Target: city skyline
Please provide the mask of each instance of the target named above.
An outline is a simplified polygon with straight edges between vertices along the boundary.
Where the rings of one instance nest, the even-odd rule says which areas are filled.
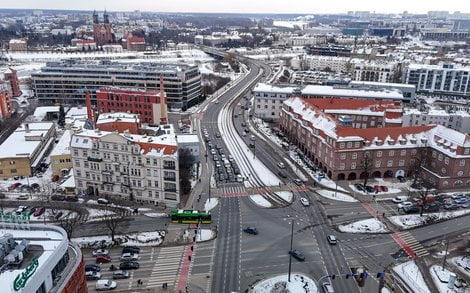
[[[470,4],[457,0],[441,1],[433,0],[427,1],[427,5],[423,6],[422,2],[399,0],[388,3],[380,3],[370,0],[361,0],[353,2],[346,2],[342,0],[333,0],[326,3],[320,1],[298,0],[286,2],[287,1],[277,1],[261,0],[254,2],[247,0],[242,0],[227,3],[213,0],[202,0],[197,2],[186,0],[178,0],[162,3],[157,3],[144,0],[138,0],[131,2],[119,0],[117,1],[106,0],[100,1],[99,6],[95,1],[65,2],[59,2],[52,0],[44,0],[36,1],[26,0],[22,1],[6,0],[0,8],[25,9],[54,9],[77,10],[90,10],[129,11],[137,10],[158,12],[213,13],[277,13],[281,14],[296,13],[306,14],[321,13],[345,13],[349,11],[367,11],[379,13],[400,13],[406,10],[410,13],[424,13],[437,10],[450,11],[470,12]]]

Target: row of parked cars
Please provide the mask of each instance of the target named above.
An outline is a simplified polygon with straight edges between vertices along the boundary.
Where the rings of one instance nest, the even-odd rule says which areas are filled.
[[[379,185],[375,185],[373,186],[360,184],[356,183],[358,184],[354,184],[355,188],[359,191],[369,193],[373,193],[388,192],[388,188],[387,186]]]
[[[446,210],[456,210],[460,208],[470,208],[470,200],[465,193],[454,193],[449,195],[445,194],[431,195],[426,197],[425,202],[420,197],[416,197],[410,200],[409,200],[407,196],[398,196],[391,200],[396,203],[398,210],[407,213],[416,213],[420,211],[422,205],[425,212],[438,212],[442,208]]]
[[[108,263],[112,261],[112,259],[109,255],[109,250],[105,249],[97,249],[92,252],[92,254],[95,258],[97,264],[89,264],[85,265],[85,271],[87,280],[97,280],[94,288],[98,291],[102,291],[115,289],[117,287],[117,283],[114,281],[105,279],[101,280],[101,273],[102,269],[100,265],[104,263]],[[134,269],[138,269],[140,266],[137,261],[139,258],[140,248],[133,246],[123,247],[121,254],[119,268],[116,268],[113,264],[109,269],[113,271],[112,276],[113,279],[124,279],[129,278],[130,274],[129,274],[128,270]]]
[[[33,191],[31,192],[36,192],[40,191],[40,186],[38,183],[34,183],[30,185],[24,184],[19,183],[21,182],[16,182],[12,184],[7,188],[9,192],[10,191],[14,191],[27,192]]]

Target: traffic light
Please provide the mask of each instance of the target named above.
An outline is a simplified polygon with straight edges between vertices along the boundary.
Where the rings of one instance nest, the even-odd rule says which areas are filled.
[[[376,277],[379,278],[384,278],[385,274],[384,272],[380,272],[378,273],[377,273]]]
[[[356,277],[357,275],[352,273],[351,274],[347,274],[346,273],[345,278],[348,279],[352,277]]]
[[[367,277],[368,275],[368,273],[366,272],[364,272],[360,274],[360,278],[363,279]]]

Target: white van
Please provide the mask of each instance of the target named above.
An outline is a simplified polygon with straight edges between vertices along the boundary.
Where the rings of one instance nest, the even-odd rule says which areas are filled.
[[[230,161],[226,159],[225,161],[224,159],[224,166],[227,168],[231,166]]]
[[[236,181],[240,183],[243,183],[243,176],[242,178],[241,174],[238,174],[236,177]]]
[[[117,283],[115,281],[107,280],[99,280],[96,282],[95,289],[98,291],[103,291],[115,289],[117,287]]]

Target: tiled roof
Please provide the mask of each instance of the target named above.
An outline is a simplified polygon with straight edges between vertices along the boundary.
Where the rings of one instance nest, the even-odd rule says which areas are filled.
[[[393,108],[401,108],[400,104],[392,101],[371,100],[367,99],[340,98],[316,98],[314,99],[303,99],[304,102],[312,106],[322,110],[336,109],[340,109],[344,110],[349,109],[353,110],[362,109],[367,109],[371,111],[378,111],[382,112],[386,109]]]
[[[399,136],[403,136],[417,134],[421,133],[426,132],[437,126],[435,125],[430,125],[426,126],[397,127],[373,128],[361,128],[341,127],[337,128],[337,137],[346,137],[350,136],[355,137],[361,137],[366,140],[373,141],[375,137],[383,141],[388,137],[397,140]]]

